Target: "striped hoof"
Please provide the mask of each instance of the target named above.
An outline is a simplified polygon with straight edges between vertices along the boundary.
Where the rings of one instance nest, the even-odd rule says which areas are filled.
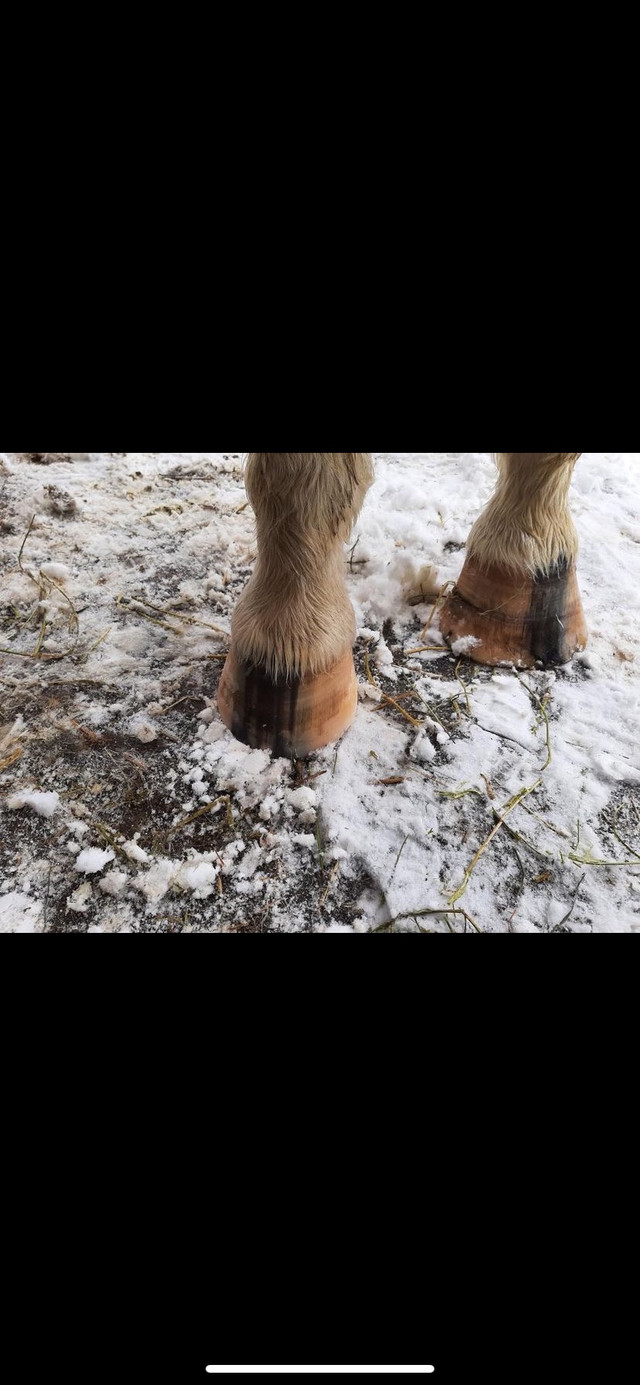
[[[351,651],[328,672],[289,681],[274,681],[263,671],[237,660],[232,649],[225,664],[218,693],[218,707],[224,723],[238,740],[254,748],[266,748],[276,756],[302,758],[338,739],[351,724],[356,714],[358,699],[356,675]]]
[[[546,665],[564,665],[587,646],[588,637],[575,565],[560,562],[550,574],[518,574],[499,569],[481,570],[468,558],[457,585],[445,602],[440,619],[440,629],[451,646],[470,637],[467,649],[459,649],[477,662],[492,665],[511,663],[528,668],[538,663]]]

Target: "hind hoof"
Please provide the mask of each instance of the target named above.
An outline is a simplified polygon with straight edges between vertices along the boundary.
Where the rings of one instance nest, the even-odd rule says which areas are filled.
[[[564,665],[587,646],[588,637],[575,565],[562,562],[549,574],[519,574],[496,568],[485,570],[479,568],[468,558],[457,585],[445,602],[440,619],[441,632],[450,645],[470,637],[474,640],[464,652],[476,662],[492,665],[511,663],[521,667],[530,667],[538,663],[546,665]]]
[[[275,681],[262,670],[247,665],[236,657],[232,649],[227,659],[220,682],[217,704],[224,723],[238,740],[254,748],[267,749],[277,756],[302,758],[340,738],[354,720],[358,702],[356,674],[351,650],[326,673],[296,679]]]

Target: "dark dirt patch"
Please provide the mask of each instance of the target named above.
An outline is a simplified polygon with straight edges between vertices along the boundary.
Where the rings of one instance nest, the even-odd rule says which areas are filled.
[[[619,786],[612,795],[606,810],[600,814],[600,825],[602,836],[612,860],[634,860],[638,855],[638,864],[640,868],[640,786],[634,783],[627,783]]]
[[[222,667],[221,658],[192,665],[177,676],[170,669],[163,685],[162,708],[154,717],[159,739],[145,744],[116,724],[95,725],[86,717],[87,704],[108,709],[122,700],[123,686],[69,678],[15,691],[2,706],[7,721],[21,713],[27,728],[22,757],[0,777],[2,797],[27,788],[58,792],[67,823],[59,810],[51,820],[39,817],[29,808],[0,812],[0,871],[18,891],[30,880],[30,897],[45,905],[45,932],[85,933],[115,914],[133,932],[223,931],[260,933],[290,931],[289,918],[297,919],[297,931],[311,932],[324,922],[353,923],[362,891],[373,884],[362,867],[344,873],[322,854],[300,846],[300,863],[293,880],[259,815],[259,807],[243,808],[233,792],[222,792],[214,810],[188,822],[183,806],[189,794],[177,766],[193,746],[202,710],[212,707]],[[81,846],[113,851],[115,857],[106,869],[126,871],[131,880],[161,859],[187,860],[190,852],[223,854],[230,844],[242,839],[248,851],[258,846],[266,859],[259,869],[265,885],[258,894],[237,895],[233,880],[222,874],[215,895],[204,900],[172,888],[151,912],[143,895],[131,885],[116,900],[98,890],[101,877],[76,872],[70,818],[84,822],[88,830],[79,839]],[[314,762],[291,762],[287,788],[313,783]],[[148,867],[130,862],[121,845],[134,839],[151,858]],[[93,887],[84,913],[69,909],[70,896],[86,882]]]

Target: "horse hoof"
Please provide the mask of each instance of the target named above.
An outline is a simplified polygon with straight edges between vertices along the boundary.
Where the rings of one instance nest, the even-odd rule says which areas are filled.
[[[586,647],[588,637],[575,564],[561,560],[550,573],[520,574],[496,568],[483,570],[468,558],[457,585],[445,602],[440,619],[440,628],[446,640],[477,662],[492,665],[511,663],[529,668],[539,662],[545,665],[563,665]],[[467,648],[457,643],[468,640]]]
[[[276,756],[301,758],[337,740],[350,726],[356,714],[358,699],[356,675],[351,650],[326,673],[296,679],[275,681],[263,671],[237,659],[232,649],[225,664],[218,693],[218,707],[224,723],[238,740],[254,748],[267,749]]]

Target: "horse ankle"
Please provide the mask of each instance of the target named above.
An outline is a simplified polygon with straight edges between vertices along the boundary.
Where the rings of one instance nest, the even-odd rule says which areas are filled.
[[[508,572],[545,576],[564,566],[569,567],[575,564],[578,551],[578,536],[570,513],[569,492],[574,467],[580,454],[497,454],[499,478],[494,496],[472,530],[468,545],[468,558],[482,569],[501,569]]]

